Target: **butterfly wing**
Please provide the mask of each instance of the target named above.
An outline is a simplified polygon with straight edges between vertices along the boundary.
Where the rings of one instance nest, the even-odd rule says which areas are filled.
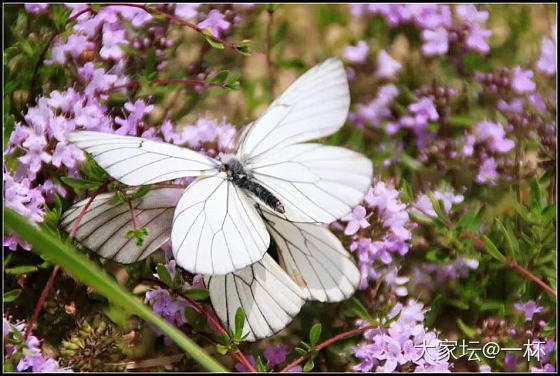
[[[252,174],[254,180],[269,190],[275,197],[281,201],[285,209],[284,218],[291,221],[300,222],[330,223],[350,212],[363,198],[371,183],[373,168],[371,160],[360,154],[345,148],[315,144],[306,143],[287,146],[279,153],[270,154],[247,167]]]
[[[142,260],[150,255],[169,239],[174,209],[184,189],[170,188],[152,188],[146,195],[132,202],[136,223],[139,228],[144,227],[149,231],[144,237],[144,242],[143,246],[137,246],[135,238],[127,238],[126,233],[133,228],[132,216],[128,204],[119,201],[113,204],[113,193],[106,193],[98,195],[92,202],[81,219],[74,236],[81,244],[105,258],[124,264],[130,264]],[[66,231],[70,232],[83,210],[89,199],[85,199],[75,204],[62,216],[61,225]]]
[[[111,176],[124,184],[133,186],[149,184],[165,181],[187,176],[202,176],[216,174],[219,163],[213,159],[197,152],[171,144],[130,136],[124,136],[106,133],[90,131],[77,131],[67,134],[67,139],[83,150],[91,154],[94,160]]]
[[[337,302],[348,298],[355,292],[360,280],[360,271],[354,263],[350,255],[344,248],[339,239],[324,226],[310,223],[295,223],[284,220],[266,208],[262,208],[261,212],[278,250],[281,266],[305,293],[306,299],[324,302]]]
[[[243,308],[246,318],[243,333],[250,333],[246,340],[251,341],[271,336],[286,327],[299,312],[305,302],[303,291],[291,280],[270,255],[266,254],[263,258],[255,263],[238,271],[224,275],[205,276],[205,283],[210,293],[210,298],[217,315],[224,326],[235,328],[235,315],[238,308]]]
[[[216,176],[199,179],[189,185],[180,200],[175,211],[171,233],[172,248],[177,264],[190,272],[209,275],[226,274],[242,268],[262,259],[269,245],[270,238],[263,221],[253,205],[242,190],[227,179],[223,172]]]
[[[238,157],[248,163],[254,161],[273,150],[279,150],[285,146],[326,136],[335,132],[341,128],[347,116],[350,102],[349,90],[346,73],[340,60],[331,58],[312,68],[301,76],[278,98],[267,109],[246,132],[238,148]]]

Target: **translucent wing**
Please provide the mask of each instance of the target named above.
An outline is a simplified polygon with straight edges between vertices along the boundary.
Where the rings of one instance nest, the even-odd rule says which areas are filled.
[[[291,221],[300,222],[330,223],[350,212],[363,198],[371,183],[373,168],[371,160],[360,154],[345,148],[315,144],[305,143],[284,147],[281,153],[274,153],[258,160],[258,162],[249,164],[247,168],[253,175],[253,179],[274,194],[282,203],[285,209],[284,218]]]
[[[360,280],[360,272],[352,260],[350,254],[346,251],[337,237],[324,226],[310,223],[293,223],[282,219],[264,207],[261,211],[271,235],[277,247],[281,266],[305,293],[306,299],[324,302],[337,302],[348,298],[355,292]]]
[[[89,131],[78,131],[67,134],[67,139],[89,153],[98,164],[112,177],[125,184],[135,186],[155,183],[187,176],[201,176],[217,173],[218,162],[211,158],[191,150],[170,144],[136,137]]]
[[[174,209],[184,189],[170,188],[152,188],[145,196],[132,202],[134,215],[138,227],[146,227],[148,233],[144,237],[144,244],[138,248],[135,238],[127,239],[125,234],[134,227],[128,204],[120,202],[111,203],[114,193],[102,193],[94,199],[80,221],[74,238],[85,246],[103,257],[124,264],[134,263],[147,257],[169,239]],[[74,204],[62,217],[61,225],[69,233],[89,200],[87,199]]]
[[[342,127],[347,116],[350,102],[350,97],[346,73],[340,60],[331,58],[312,68],[301,76],[278,98],[269,107],[246,133],[238,149],[238,157],[247,162],[254,162],[262,156],[274,150],[293,144],[319,138],[332,134]]]
[[[246,319],[243,333],[250,333],[246,340],[251,341],[271,336],[286,327],[299,312],[305,302],[303,291],[291,280],[270,255],[266,254],[261,260],[236,272],[218,276],[205,276],[205,283],[209,291],[212,304],[223,325],[235,328],[235,315],[238,308],[242,307],[246,315]]]
[[[190,184],[181,198],[175,211],[171,234],[172,249],[178,265],[193,273],[214,275],[219,274],[226,274],[249,265],[261,259],[269,246],[270,238],[262,219],[243,191],[226,178],[224,172],[216,176],[200,179]]]

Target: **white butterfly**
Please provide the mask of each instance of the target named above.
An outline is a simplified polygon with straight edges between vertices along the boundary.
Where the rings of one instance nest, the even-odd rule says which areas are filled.
[[[247,340],[252,341],[270,336],[283,329],[299,312],[306,300],[315,300],[323,302],[337,302],[347,298],[353,294],[359,282],[360,272],[338,239],[324,226],[311,223],[293,223],[283,219],[267,208],[257,206],[276,245],[278,264],[268,252],[256,263],[229,274],[216,276],[205,276],[204,281],[210,293],[211,302],[219,318],[224,326],[234,327],[237,308],[242,307],[246,314],[244,333],[249,333]],[[113,193],[104,193],[95,198],[81,220],[74,237],[77,241],[104,257],[125,264],[133,263],[147,257],[169,240],[174,210],[184,191],[180,188],[165,188],[153,187],[145,196],[131,202],[138,226],[146,227],[148,231],[143,245],[138,247],[134,238],[128,240],[124,234],[134,226],[128,204],[120,202],[112,203]],[[82,200],[69,209],[62,218],[62,226],[68,231],[72,228],[88,200]]]
[[[174,212],[171,233],[172,248],[177,264],[193,274],[222,275],[241,269],[262,259],[271,242],[265,223],[251,200],[255,200],[290,222],[329,223],[350,212],[362,199],[370,184],[373,170],[371,161],[362,155],[344,148],[303,142],[332,134],[342,127],[347,115],[350,101],[347,77],[339,59],[328,59],[302,75],[243,133],[236,155],[226,155],[220,161],[182,147],[136,137],[85,131],[73,132],[67,135],[68,140],[91,154],[96,162],[118,181],[133,186],[155,183],[188,176],[198,178],[189,185],[180,199]]]

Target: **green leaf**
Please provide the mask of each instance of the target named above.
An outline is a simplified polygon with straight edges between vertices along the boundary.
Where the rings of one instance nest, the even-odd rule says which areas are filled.
[[[317,323],[312,326],[312,327],[309,334],[310,342],[311,346],[315,346],[318,342],[320,338],[321,335],[322,327],[321,323]]]
[[[187,306],[185,309],[185,318],[186,318],[188,323],[192,325],[192,324],[196,322],[199,315],[196,312],[191,306]]]
[[[492,257],[501,262],[505,262],[505,258],[492,241],[485,234],[481,237],[485,244],[485,249]]]
[[[219,354],[224,355],[226,355],[227,354],[229,349],[228,348],[227,346],[221,344],[217,344],[216,347],[217,350]]]
[[[452,127],[463,128],[468,128],[472,125],[473,121],[473,119],[471,115],[453,115],[449,117],[448,122]]]
[[[200,301],[201,300],[205,300],[209,298],[209,290],[204,288],[194,288],[190,289],[184,290],[184,294],[190,298],[194,300]]]
[[[239,42],[236,47],[237,51],[244,55],[249,56],[250,56],[251,52],[250,46],[251,42],[250,40],[244,40],[240,42]]]
[[[206,27],[208,28],[203,29],[201,34],[202,36],[206,41],[208,43],[214,48],[219,49],[224,49],[224,45],[220,42],[219,42],[212,38],[214,37],[212,29],[210,27]]]
[[[5,269],[5,273],[10,274],[17,274],[15,275],[21,274],[28,273],[36,271],[38,267],[33,265],[21,265],[23,266],[19,266]]]
[[[314,367],[314,361],[311,357],[310,359],[308,359],[304,365],[303,370],[304,372],[308,372],[311,371]]]
[[[304,349],[303,349],[300,347],[296,347],[295,350],[298,354],[302,355],[307,354],[308,351]]]
[[[281,42],[285,38],[287,31],[289,27],[289,23],[287,20],[283,20],[283,21],[274,33],[271,42],[272,46],[274,46]]]
[[[4,118],[4,124],[3,135],[4,139],[3,146],[3,150],[5,150],[15,125],[15,118],[14,116],[10,114]]]
[[[229,71],[225,70],[218,72],[215,77],[211,80],[211,83],[214,83],[221,84],[225,82],[229,74]]]
[[[538,182],[537,179],[532,179],[530,185],[530,208],[531,208],[533,212],[540,212],[542,203],[541,190]]]
[[[235,335],[237,338],[241,338],[243,329],[244,328],[245,318],[245,314],[244,310],[240,307],[239,307],[236,312],[235,317]]]
[[[406,153],[403,152],[401,155],[402,162],[405,166],[414,171],[418,171],[423,169],[425,167],[424,166],[421,162],[416,159],[415,159]]]
[[[447,220],[445,221],[450,222],[448,214],[445,211],[440,204],[440,201],[435,198],[432,192],[429,192],[429,196],[434,210],[440,219]]]
[[[150,191],[151,187],[151,185],[143,185],[139,187],[137,191],[130,196],[130,200],[135,200],[139,199],[143,197]]]
[[[269,367],[269,363],[268,360],[265,362],[263,362],[262,358],[258,354],[256,361],[256,367],[258,372],[264,373],[268,372]]]
[[[455,228],[458,229],[464,229],[470,232],[476,230],[477,225],[476,221],[479,212],[479,208],[473,207],[464,213],[461,217],[457,222]]]
[[[81,195],[83,191],[94,191],[98,189],[102,183],[98,181],[85,180],[76,178],[68,177],[60,177],[60,180],[65,184],[72,188],[76,193],[76,194]]]
[[[13,302],[18,298],[22,291],[22,289],[13,289],[15,290],[11,290],[4,293],[3,298],[3,299],[5,303],[9,303]]]
[[[145,305],[136,297],[116,282],[105,272],[83,255],[51,235],[41,232],[12,210],[6,208],[4,211],[6,227],[17,232],[20,237],[32,244],[32,251],[42,255],[47,255],[50,260],[105,297],[114,304],[119,306],[131,313],[153,324],[165,335],[175,342],[181,349],[187,353],[205,369],[211,372],[228,372],[225,368],[193,341],[153,312],[151,308]]]
[[[426,313],[426,318],[424,322],[427,327],[432,327],[433,323],[434,324],[440,310],[443,300],[444,302],[444,297],[442,294],[438,294],[432,301],[430,310]]]
[[[519,244],[515,236],[510,229],[506,228],[506,226],[496,217],[496,222],[503,235],[506,240],[508,246],[506,250],[509,250],[509,257],[512,259],[516,259],[519,252]]]
[[[151,80],[155,78],[157,74],[156,69],[157,62],[156,51],[155,47],[154,47],[149,50],[149,51],[146,57],[144,73],[144,77],[145,77],[149,80]]]
[[[407,180],[403,178],[401,181],[399,190],[400,192],[400,197],[402,202],[410,202],[414,201],[414,194],[411,186]]]
[[[457,324],[461,331],[469,338],[474,338],[476,334],[475,330],[467,325],[459,318],[458,320],[457,318]]]
[[[351,312],[360,318],[366,320],[370,322],[374,322],[374,320],[371,316],[367,310],[362,304],[356,297],[351,297],[348,301],[348,302]]]
[[[173,283],[170,272],[169,271],[163,264],[159,263],[156,267],[156,270],[159,277],[161,281],[167,285],[167,286],[172,287]]]

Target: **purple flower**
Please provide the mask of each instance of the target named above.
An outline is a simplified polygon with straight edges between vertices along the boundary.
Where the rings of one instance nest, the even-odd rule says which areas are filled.
[[[175,15],[182,18],[189,19],[196,17],[198,13],[197,10],[200,6],[201,4],[197,3],[187,4],[179,4],[179,3],[175,5]]]
[[[105,73],[105,70],[102,68],[95,68],[94,64],[88,61],[82,68],[78,68],[78,72],[85,80],[89,82],[84,91],[84,93],[87,97],[92,96],[97,92],[101,92],[108,89],[116,82],[118,77],[115,75]]]
[[[392,322],[388,328],[367,331],[363,334],[365,341],[352,348],[355,357],[361,360],[361,363],[353,367],[356,371],[369,372],[376,366],[376,372],[391,372],[396,370],[399,365],[410,363],[415,367],[415,372],[429,371],[436,372],[448,371],[450,366],[448,360],[438,357],[439,341],[435,332],[429,332],[423,325],[425,310],[422,304],[410,299],[405,307],[397,303],[393,315],[400,314],[396,321]],[[421,347],[425,345],[426,351]]]
[[[466,21],[470,23],[476,23],[483,22],[487,20],[489,15],[487,11],[478,11],[474,5],[470,4],[460,5],[456,6],[456,12],[459,17]]]
[[[535,90],[536,84],[531,80],[534,74],[532,70],[524,70],[518,66],[513,69],[513,75],[511,81],[511,87],[516,93],[521,94],[531,92]]]
[[[548,75],[552,75],[556,74],[557,67],[556,50],[556,40],[552,40],[548,38],[542,38],[541,53],[539,58],[536,64],[537,70],[542,73]],[[553,27],[556,29],[556,26]]]
[[[553,364],[547,363],[542,368],[534,367],[534,366],[530,368],[530,372],[533,373],[555,373],[556,371],[556,370]]]
[[[507,352],[504,359],[504,363],[506,367],[506,369],[510,372],[515,372],[516,365],[523,361],[523,357],[517,358],[514,353],[508,352]]]
[[[250,372],[250,371],[244,364],[240,363],[236,363],[235,368],[238,372]],[[249,355],[246,357],[248,362],[256,369],[256,363],[255,359],[253,355]]]
[[[26,11],[29,13],[34,14],[38,14],[46,10],[49,4],[47,3],[26,3],[25,6]]]
[[[266,347],[264,351],[264,355],[268,361],[271,369],[282,363],[286,360],[287,350],[287,346],[284,344],[279,344],[275,346],[270,346]]]
[[[500,153],[505,153],[511,150],[515,145],[514,141],[505,138],[505,131],[500,123],[496,123],[485,120],[475,125],[475,132],[479,140],[483,142],[488,140],[490,143],[490,150]]]
[[[382,119],[390,116],[391,112],[389,107],[399,94],[398,88],[392,84],[388,84],[379,88],[376,98],[367,104],[359,104],[356,112],[350,113],[349,117],[358,127],[362,128],[366,123],[375,127],[379,126]]]
[[[286,371],[289,373],[302,373],[303,371],[303,369],[301,365],[298,365]]]
[[[378,55],[376,76],[380,78],[390,79],[394,77],[394,76],[401,68],[401,64],[392,58],[385,50],[381,50]]]
[[[4,172],[4,204],[9,208],[33,222],[41,222],[44,214],[44,199],[41,193],[38,189],[31,188],[29,179],[24,179],[20,182],[16,182],[12,176]]]
[[[225,31],[229,30],[230,26],[230,22],[226,21],[224,15],[220,11],[216,9],[212,9],[209,13],[206,19],[198,24],[198,28],[199,27],[203,29],[208,27],[212,29],[213,35],[220,37],[220,31]]]
[[[187,303],[187,302],[179,298],[172,299],[168,290],[159,288],[157,289],[146,292],[146,299],[152,303],[154,312],[159,315],[172,325],[181,326],[187,322],[184,313]]]
[[[359,205],[354,208],[352,213],[346,216],[341,219],[343,221],[349,222],[344,232],[346,235],[350,235],[354,234],[361,228],[365,228],[370,225],[366,219],[366,210],[363,206]]]
[[[531,300],[528,300],[530,301],[520,304],[522,303],[515,303],[514,306],[517,309],[525,313],[525,321],[529,321],[533,320],[534,313],[538,313],[543,311],[544,307],[540,306],[537,305],[535,301]]]
[[[346,46],[344,50],[344,57],[349,61],[353,63],[361,64],[365,62],[367,58],[368,50],[369,52],[369,47],[366,41],[361,40],[357,42],[356,46]]]
[[[519,113],[523,112],[524,105],[524,101],[523,98],[515,98],[508,102],[503,99],[498,100],[497,104],[497,108],[500,112],[505,113]]]
[[[440,26],[438,29],[432,30],[427,29],[422,32],[422,38],[425,42],[422,46],[422,50],[423,54],[427,56],[442,55],[448,52],[448,33],[446,29]]]
[[[24,249],[28,251],[32,249],[31,244],[24,240],[18,237],[16,233],[10,236],[3,235],[3,246],[8,248],[13,251],[16,251],[18,245]]]
[[[124,55],[124,53],[120,46],[123,45],[128,45],[129,41],[127,40],[125,35],[126,31],[124,29],[120,30],[112,30],[109,28],[104,27],[103,33],[102,48],[100,49],[99,54],[103,59],[112,59],[117,60],[121,59]]]
[[[81,162],[85,161],[85,157],[83,151],[77,147],[73,144],[68,145],[60,141],[56,146],[55,150],[52,157],[52,163],[54,166],[59,167],[62,165],[70,169],[76,168],[77,162]]]
[[[482,184],[488,182],[493,183],[498,177],[497,166],[496,162],[494,158],[486,158],[481,165],[475,180],[477,183]]]

